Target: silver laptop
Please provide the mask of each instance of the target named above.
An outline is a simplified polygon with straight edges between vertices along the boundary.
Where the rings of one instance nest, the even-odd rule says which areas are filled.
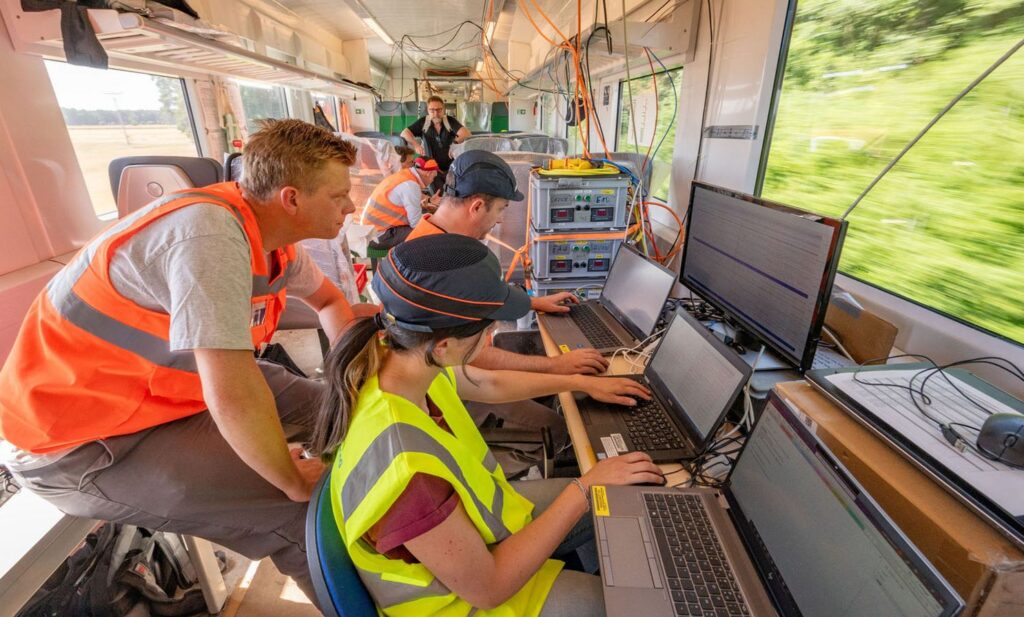
[[[699,454],[714,436],[751,374],[752,368],[736,353],[688,313],[680,309],[671,321],[642,376],[631,376],[647,386],[653,395],[650,401],[638,399],[635,408],[603,403],[589,398],[578,399],[577,404],[592,446],[599,457],[612,456],[631,451],[646,451],[655,462],[676,462]]]
[[[571,306],[570,313],[554,314],[540,314],[539,318],[555,344],[564,351],[580,348],[591,347],[606,355],[624,347],[631,347],[651,334],[677,277],[671,270],[649,260],[634,249],[623,244],[617,252],[599,298]]]
[[[774,392],[732,470],[726,489],[670,489],[629,486],[594,487],[594,518],[607,616],[749,616],[864,616],[949,617],[960,613],[964,602],[837,460]]]

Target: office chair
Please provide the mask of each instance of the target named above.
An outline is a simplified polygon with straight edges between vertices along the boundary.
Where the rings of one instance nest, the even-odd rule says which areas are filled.
[[[320,479],[313,491],[306,517],[306,543],[308,564],[319,607],[325,617],[376,617],[377,608],[358,575],[342,539],[335,519],[330,496],[330,484],[331,470],[327,471]]]
[[[111,161],[108,168],[108,175],[118,211],[118,216],[123,217],[156,199],[168,193],[188,188],[205,186],[220,182],[223,174],[221,164],[210,158],[169,156],[130,156],[116,158]]]

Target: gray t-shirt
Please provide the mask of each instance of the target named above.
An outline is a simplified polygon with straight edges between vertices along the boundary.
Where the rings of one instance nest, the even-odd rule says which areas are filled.
[[[252,281],[249,244],[241,224],[228,210],[212,204],[198,204],[175,211],[150,224],[118,249],[111,262],[110,276],[116,290],[130,300],[146,308],[168,313],[170,317],[170,346],[172,350],[204,348],[215,349],[252,349],[250,329]],[[289,297],[306,297],[316,292],[325,276],[300,245],[296,245],[296,259],[290,268],[286,283]]]
[[[182,208],[155,221],[136,234],[115,251],[110,267],[110,276],[116,290],[128,299],[143,307],[170,315],[170,346],[172,350],[205,349],[253,349],[250,328],[252,280],[249,243],[241,224],[233,214],[224,208],[210,204],[197,204]],[[290,267],[286,283],[288,295],[296,298],[307,297],[319,289],[325,276],[300,245],[296,245],[296,259]],[[0,440],[0,462],[16,471],[38,468],[55,462],[73,449],[39,455],[20,450]]]

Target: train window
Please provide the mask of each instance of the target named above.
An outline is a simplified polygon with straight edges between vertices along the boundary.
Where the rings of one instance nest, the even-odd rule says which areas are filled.
[[[338,115],[338,107],[335,96],[322,93],[313,92],[312,94],[314,105],[319,105],[323,113],[326,120],[332,127],[328,130],[337,131],[341,130]]]
[[[286,101],[285,88],[252,83],[240,83],[239,88],[247,130],[250,135],[259,129],[258,120],[270,118],[281,119],[289,117]]]
[[[197,156],[196,138],[181,79],[111,69],[105,70],[71,65],[57,61],[46,61],[45,65],[56,95],[96,215],[109,215],[117,210],[108,177],[108,167],[111,160],[121,156],[153,155]]]
[[[632,121],[629,88],[626,79],[619,81],[619,99],[618,129],[616,151],[649,153],[653,161],[653,171],[650,194],[662,200],[667,200],[669,196],[670,176],[677,122],[680,115],[678,99],[682,76],[682,68],[676,68],[655,73],[653,80],[650,74],[632,79],[632,108],[635,113],[636,123]]]
[[[851,3],[841,0],[801,0],[795,12],[770,143],[766,148],[761,192],[764,197],[833,215],[843,213],[887,163],[957,94],[1019,41],[1024,22],[1019,0],[892,0]],[[1024,342],[1024,250],[1024,166],[1024,53],[1008,59],[933,127],[853,211],[839,270],[846,274],[1017,342]]]
[[[541,130],[543,134],[555,137],[561,137],[565,134],[564,131],[565,125],[558,108],[559,103],[563,98],[549,93],[541,94],[540,100],[541,116]]]

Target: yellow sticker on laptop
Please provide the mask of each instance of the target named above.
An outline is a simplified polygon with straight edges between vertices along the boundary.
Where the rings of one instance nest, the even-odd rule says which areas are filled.
[[[592,504],[593,510],[596,516],[610,516],[610,512],[606,489],[604,486],[596,485],[591,487],[592,493]]]
[[[566,344],[563,344],[559,345],[559,348],[562,353],[568,353],[570,352],[570,348]]]

